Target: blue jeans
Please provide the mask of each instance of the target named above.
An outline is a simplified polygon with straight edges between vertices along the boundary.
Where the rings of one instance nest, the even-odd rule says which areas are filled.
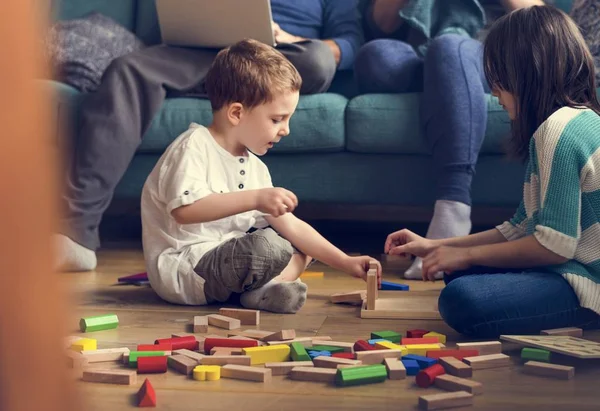
[[[424,136],[430,148],[435,163],[437,180],[436,189],[436,199],[456,201],[471,205],[471,184],[478,156],[484,136],[487,122],[487,106],[484,94],[490,90],[483,72],[482,44],[470,38],[456,35],[443,35],[431,41],[425,59],[421,58],[410,45],[398,40],[380,39],[369,42],[360,49],[355,62],[355,76],[361,93],[393,93],[422,92],[421,121]]]
[[[487,338],[496,338],[502,334],[514,335],[539,334],[540,330],[567,327],[578,327],[586,329],[600,328],[600,315],[579,305],[578,298],[566,280],[561,275],[545,272],[534,272],[518,270],[500,270],[481,267],[475,267],[469,270],[445,276],[446,287],[442,290],[439,300],[439,310],[442,317],[447,324],[458,332],[470,337]]]

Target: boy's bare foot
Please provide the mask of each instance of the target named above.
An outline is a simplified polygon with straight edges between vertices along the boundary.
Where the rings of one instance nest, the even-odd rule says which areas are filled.
[[[250,309],[257,309],[280,313],[295,313],[305,304],[307,293],[307,285],[298,280],[292,282],[272,280],[262,287],[255,290],[245,292],[240,295],[240,301],[243,306]]]

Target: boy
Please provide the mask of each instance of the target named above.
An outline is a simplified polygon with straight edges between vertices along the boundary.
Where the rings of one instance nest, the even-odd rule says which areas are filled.
[[[298,278],[313,258],[365,280],[370,256],[349,257],[326,240],[311,227],[291,214],[298,203],[296,196],[288,190],[273,187],[267,167],[258,159],[289,133],[289,121],[297,106],[302,81],[296,69],[279,51],[252,40],[246,40],[220,51],[207,75],[206,88],[213,110],[213,123],[207,128],[194,124],[173,142],[161,158],[146,181],[142,195],[143,245],[149,279],[156,292],[167,301],[186,304],[203,304],[226,301],[233,293],[240,293],[240,303],[247,308],[294,314],[305,303],[307,287]],[[378,278],[382,269],[378,265]]]

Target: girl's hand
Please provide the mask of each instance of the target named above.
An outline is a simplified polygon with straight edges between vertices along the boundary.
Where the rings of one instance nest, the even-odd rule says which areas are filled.
[[[367,279],[367,273],[369,269],[369,263],[374,260],[377,264],[377,280],[378,288],[380,287],[381,283],[382,268],[380,263],[373,258],[368,256],[361,256],[353,257],[347,256],[342,263],[342,269],[346,272],[354,277],[363,279],[365,282]]]
[[[435,281],[434,275],[438,272],[443,272],[447,274],[452,274],[453,272],[465,270],[472,266],[470,248],[440,246],[427,255],[423,260],[422,272],[424,281]]]
[[[420,257],[424,257],[429,253],[439,246],[435,241],[424,238],[406,229],[404,229],[393,233],[388,236],[384,248],[385,254],[407,256],[408,254]]]

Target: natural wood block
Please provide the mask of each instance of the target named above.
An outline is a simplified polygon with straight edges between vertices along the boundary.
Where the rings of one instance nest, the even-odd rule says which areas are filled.
[[[391,380],[398,380],[406,378],[406,369],[401,361],[397,359],[391,358],[385,358],[384,361],[388,374],[388,378]]]
[[[439,360],[440,363],[444,368],[448,374],[464,378],[471,377],[472,375],[472,368],[468,365],[454,357],[440,357]]]
[[[84,337],[76,336],[69,336],[64,338],[64,348],[69,349],[70,349],[73,343],[83,338]]]
[[[173,369],[185,375],[191,375],[195,367],[199,364],[198,361],[184,355],[175,355],[168,357],[168,366]]]
[[[275,341],[281,341],[292,340],[296,338],[296,333],[294,329],[289,329],[287,330],[283,330],[261,338],[261,340],[266,342]]]
[[[313,361],[293,361],[291,362],[281,362],[267,363],[263,366],[272,370],[272,375],[286,375],[290,373],[293,368],[298,367],[314,367]]]
[[[122,363],[125,365],[129,365],[129,353],[125,353],[124,355],[123,353],[122,359]]]
[[[377,296],[377,274],[376,270],[372,270],[370,269],[367,274],[367,296],[366,300],[367,310],[374,310],[376,302]]]
[[[275,346],[253,347],[247,348],[243,348],[243,354],[251,357],[251,365],[262,364],[272,362],[281,362],[288,361],[290,357],[290,347],[287,345],[273,345]]]
[[[337,373],[337,369],[325,368],[303,367],[294,367],[291,371],[289,375],[290,379],[295,380],[301,381],[324,382],[334,383]]]
[[[544,349],[553,352],[584,359],[600,359],[600,343],[593,341],[570,336],[546,335],[527,335],[523,336],[513,335],[501,335],[500,338],[518,344]]]
[[[214,347],[210,350],[210,355],[238,355],[242,355],[242,348]]]
[[[354,352],[353,343],[341,342],[327,340],[313,339],[312,342],[314,346],[324,345],[327,346],[343,348],[345,353],[346,352],[352,353]]]
[[[487,369],[508,366],[510,365],[510,357],[504,354],[491,354],[487,355],[472,357],[466,357],[463,361],[470,365],[473,370]]]
[[[565,366],[534,361],[529,361],[524,364],[523,371],[524,373],[533,375],[549,377],[568,380],[574,377],[575,369],[571,366]]]
[[[494,354],[502,353],[502,343],[499,341],[491,341],[487,342],[483,342],[461,343],[456,344],[459,350],[478,350],[480,356]]]
[[[194,316],[193,321],[193,332],[196,333],[207,333],[208,331],[208,317],[206,316]]]
[[[260,325],[260,311],[258,310],[241,309],[227,308],[219,308],[219,314],[221,315],[240,320],[241,325]]]
[[[207,316],[209,325],[228,330],[237,329],[241,327],[241,323],[239,319],[232,318],[217,314],[211,314]]]
[[[362,361],[364,365],[377,364],[381,364],[385,358],[392,358],[399,359],[402,354],[402,350],[383,349],[385,350],[380,350],[362,351],[356,352],[356,359]]]
[[[438,309],[438,301],[439,293],[433,294],[428,291],[413,291],[406,293],[401,293],[401,296],[388,297],[384,296],[377,299],[374,310],[368,310],[366,301],[361,310],[361,318],[380,319],[397,319],[418,320],[441,319]]]
[[[74,351],[70,350],[66,350],[67,362],[68,367],[70,368],[79,369],[83,367],[88,364],[88,359],[79,352]]]
[[[192,336],[188,333],[183,333],[183,332],[181,333],[173,333],[171,334],[171,338],[176,338],[188,337]],[[196,336],[197,340],[199,340],[203,337],[197,337]]]
[[[225,365],[229,364],[244,365],[251,365],[251,357],[246,355],[215,355],[211,356],[206,356],[200,360],[200,365]]]
[[[463,378],[458,377],[451,375],[440,375],[435,378],[434,383],[435,386],[444,390],[451,391],[465,391],[470,393],[474,395],[478,395],[483,393],[483,385],[479,382]]]
[[[126,385],[132,385],[137,383],[137,372],[133,370],[111,369],[88,369],[83,371],[82,380],[88,382],[93,382]]]
[[[436,394],[432,394],[419,397],[419,407],[424,410],[433,410],[451,408],[472,405],[473,401],[473,395],[464,391],[455,392]]]
[[[241,336],[254,339],[256,340],[260,340],[265,337],[275,333],[276,332],[264,330],[258,330],[248,329],[250,330],[238,331],[240,330],[228,332],[227,335],[231,337],[232,336]]]
[[[130,352],[129,348],[124,347],[122,348],[115,348],[84,351],[80,354],[86,358],[88,363],[108,362],[115,361],[122,361],[123,355]]]
[[[271,346],[278,345],[289,345],[295,342],[299,343],[305,347],[309,347],[313,345],[313,338],[309,337],[301,337],[290,340],[280,341],[271,341],[267,343]]]
[[[205,355],[200,353],[186,349],[180,349],[178,350],[174,350],[172,353],[186,356],[195,360],[199,363],[201,359],[205,357]]]
[[[447,339],[446,335],[440,333],[434,332],[430,332],[428,333],[423,335],[423,338],[433,337],[437,337],[439,342],[445,344],[447,340]]]
[[[312,337],[313,345],[314,343],[314,341],[324,341],[328,342],[333,340],[332,339],[330,336],[314,336],[316,337]]]
[[[330,295],[330,301],[335,304],[343,303],[344,304],[361,305],[364,300],[366,299],[367,293],[365,290],[358,290],[360,291],[355,291],[347,293],[338,293]]]
[[[565,336],[582,337],[583,335],[583,330],[580,328],[572,327],[569,327],[565,328],[553,329],[543,330],[539,333],[543,335]]]
[[[244,380],[262,382],[264,383],[271,382],[272,378],[272,370],[269,368],[261,368],[248,366],[228,364],[221,368],[221,375],[223,378],[227,378]]]
[[[321,356],[313,359],[314,366],[324,368],[337,368],[341,365],[352,366],[362,365],[362,360],[353,360],[341,358]]]

